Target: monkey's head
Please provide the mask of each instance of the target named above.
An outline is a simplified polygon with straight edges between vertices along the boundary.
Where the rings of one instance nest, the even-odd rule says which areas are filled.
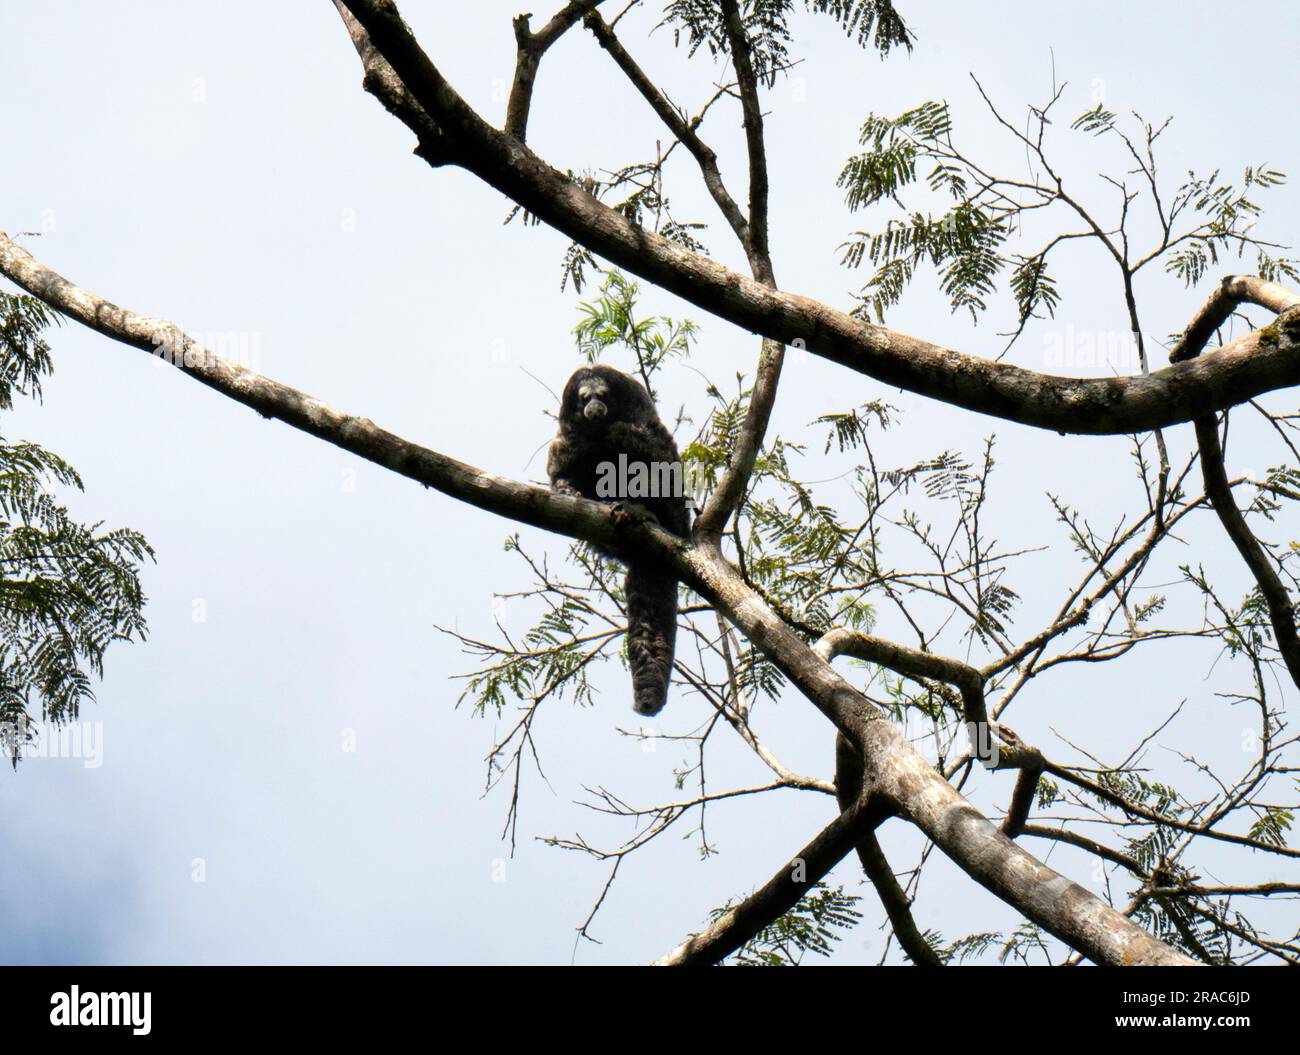
[[[614,421],[639,421],[655,416],[654,405],[642,384],[630,376],[602,363],[576,370],[565,385],[560,414],[561,424],[578,431],[593,433],[601,432]]]

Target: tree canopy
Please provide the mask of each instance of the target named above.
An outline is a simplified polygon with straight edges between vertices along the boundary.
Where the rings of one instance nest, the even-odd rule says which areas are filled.
[[[655,391],[666,374],[689,371],[706,316],[756,334],[755,357],[726,382],[705,376],[670,421],[701,494],[690,537],[677,537],[644,515],[486,472],[216,355],[170,321],[119,306],[65,278],[0,234],[0,272],[28,292],[28,318],[43,322],[41,303],[103,335],[166,360],[217,393],[476,508],[572,541],[561,563],[520,532],[506,537],[528,585],[500,590],[531,615],[528,629],[485,638],[448,628],[473,660],[462,697],[505,729],[488,757],[488,785],[505,790],[507,838],[517,839],[538,724],[555,702],[594,703],[593,670],[619,656],[625,630],[615,561],[634,553],[682,582],[676,692],[691,703],[687,729],[629,729],[626,735],[688,748],[670,800],[638,806],[610,787],[590,787],[586,806],[630,828],[616,846],[573,835],[546,841],[604,864],[607,879],[578,935],[593,938],[594,922],[625,861],[666,832],[687,830],[703,857],[714,853],[704,818],[721,802],[750,802],[757,833],[767,805],[793,793],[826,800],[828,821],[766,878],[698,922],[658,963],[790,963],[830,951],[837,936],[874,915],[910,963],[935,965],[988,957],[1110,964],[1300,962],[1300,929],[1268,906],[1300,895],[1300,884],[1265,877],[1260,861],[1292,862],[1297,760],[1284,709],[1300,686],[1294,506],[1300,495],[1299,414],[1274,406],[1300,382],[1300,300],[1295,263],[1261,223],[1265,205],[1286,176],[1263,157],[1232,179],[1214,166],[1170,180],[1158,161],[1167,122],[1115,114],[1102,103],[1064,114],[1063,85],[1012,118],[976,79],[970,87],[1024,162],[1009,170],[964,140],[947,101],[923,100],[899,114],[862,113],[858,149],[845,158],[834,187],[856,218],[838,253],[859,291],[844,304],[782,289],[772,226],[767,116],[773,87],[797,64],[800,19],[829,18],[870,56],[918,45],[891,0],[728,0],[608,7],[597,0],[571,0],[540,27],[516,17],[517,64],[500,117],[482,115],[453,84],[389,0],[338,0],[336,6],[363,67],[363,86],[416,137],[415,154],[435,169],[458,168],[506,196],[512,217],[565,235],[559,280],[585,297],[574,329],[575,361],[616,358]],[[1004,544],[987,526],[1000,481],[993,433],[977,451],[955,449],[940,435],[902,465],[879,458],[880,437],[899,421],[889,388],[932,400],[951,414],[1063,434],[1084,449],[1097,436],[1128,437],[1132,474],[1100,510],[1076,505],[1067,472],[1043,482],[1061,538]],[[1151,701],[1150,731],[1122,752],[1056,737],[1042,709],[1056,681],[1172,643],[1194,646],[1224,682],[1222,738],[1241,743],[1236,757],[1204,761],[1171,738],[1184,701]],[[553,44],[568,33],[585,34],[644,101],[654,147],[648,160],[590,174],[544,158],[528,144],[529,120]],[[1016,361],[1027,335],[1057,324],[1067,287],[1056,266],[1064,251],[1085,250],[1126,311],[1122,364]],[[1012,932],[938,933],[912,906],[935,850],[1024,919]],[[795,436],[770,427],[791,349],[878,383],[881,397],[847,408],[828,391],[822,413]],[[717,90],[688,110],[670,99],[639,61],[632,32],[646,24],[676,41],[680,62],[713,63]],[[931,280],[981,339],[967,352],[889,326],[914,284]],[[829,775],[800,772],[766,724],[777,706],[803,708],[824,734]],[[675,213],[675,180],[699,179],[745,263],[728,267],[706,219]],[[1111,197],[1099,207],[1056,159],[1064,135],[1096,145]],[[1143,285],[1151,277],[1208,291],[1205,305],[1191,320],[1150,319]],[[1245,594],[1221,586],[1184,539],[1207,522],[1250,580]],[[1228,470],[1229,412],[1268,438],[1273,464],[1262,473]],[[138,632],[139,609],[101,592],[94,629],[73,637],[81,647]],[[715,787],[708,762],[726,737],[766,770],[764,783]],[[740,123],[747,194],[737,196],[710,139],[724,112]],[[923,843],[910,869],[888,858],[882,834],[904,826]],[[1082,851],[1096,862],[1092,878],[1056,870],[1046,858],[1056,846]],[[134,572],[144,541],[128,535],[106,545],[107,565]],[[650,285],[680,298],[689,314],[643,314],[638,299]],[[856,854],[869,891],[822,882],[848,856]],[[1057,546],[1060,581],[1046,581],[1030,560],[1040,547]],[[1052,598],[1046,621],[1023,616],[1027,595]],[[1149,685],[1127,685],[1132,707],[1157,695]],[[76,482],[47,457],[30,470]]]

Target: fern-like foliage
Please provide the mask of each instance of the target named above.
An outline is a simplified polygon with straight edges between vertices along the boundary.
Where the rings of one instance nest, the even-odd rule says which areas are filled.
[[[139,577],[142,564],[154,554],[139,532],[76,522],[53,494],[55,488],[83,489],[81,478],[67,462],[33,443],[0,441],[0,726],[10,758],[16,766],[37,716],[56,723],[76,718],[82,704],[94,698],[91,675],[102,676],[104,652],[113,641],[143,638],[146,628],[142,612],[145,600]],[[13,394],[40,395],[40,376],[51,369],[50,350],[40,333],[57,319],[46,307],[29,298],[0,293],[0,406],[10,407]]]
[[[0,410],[11,409],[14,394],[41,398],[40,377],[53,369],[49,346],[42,336],[44,330],[60,322],[60,317],[42,302],[27,295],[14,296],[0,291]]]
[[[871,46],[885,56],[897,45],[912,50],[913,36],[890,0],[806,0],[805,6],[812,11],[832,16],[847,35],[865,49]]]
[[[1016,303],[1019,323],[1023,325],[1027,320],[1044,312],[1050,317],[1054,317],[1060,297],[1055,281],[1047,272],[1045,253],[1027,258],[1021,257],[1010,277],[1009,284]]]
[[[831,888],[819,883],[788,912],[766,927],[737,950],[726,962],[739,966],[799,966],[808,955],[827,957],[842,937],[842,932],[852,929],[863,916],[855,907],[861,899],[857,896],[846,893],[842,887]],[[711,912],[714,922],[727,913],[731,907],[729,903]]]
[[[1279,253],[1283,246],[1260,238],[1254,229],[1261,212],[1259,193],[1285,183],[1285,174],[1267,165],[1247,167],[1240,182],[1227,181],[1217,170],[1206,177],[1192,174],[1172,192],[1161,189],[1153,146],[1169,122],[1156,126],[1135,115],[1138,132],[1099,103],[1070,123],[1071,131],[1116,144],[1135,165],[1123,180],[1104,177],[1122,195],[1115,225],[1094,218],[1049,159],[1046,142],[1054,122],[1048,113],[1061,97],[1061,88],[1043,108],[1030,107],[1025,132],[1003,117],[980,86],[980,93],[996,121],[1025,148],[1029,174],[999,175],[958,147],[948,104],[931,100],[893,117],[870,114],[861,127],[858,152],[848,157],[837,180],[854,212],[889,204],[901,211],[873,229],[853,231],[841,248],[842,264],[855,269],[868,262],[875,268],[860,292],[855,314],[882,322],[923,267],[933,267],[953,311],[969,311],[973,320],[986,310],[1006,268],[1017,319],[1007,347],[1021,336],[1031,318],[1054,317],[1062,295],[1048,269],[1048,256],[1060,243],[1081,238],[1102,242],[1130,276],[1157,259],[1168,272],[1194,287],[1229,254],[1241,258],[1253,253],[1255,273],[1272,281],[1300,279],[1300,262]],[[1031,252],[1008,253],[1005,244],[1024,233],[1026,215],[1054,207],[1083,221],[1083,230],[1060,234]],[[1140,200],[1155,213],[1160,235],[1153,249],[1132,254],[1128,224]],[[907,202],[918,195],[952,204],[923,210]]]
[[[1184,244],[1169,254],[1165,262],[1166,271],[1182,280],[1187,287],[1195,286],[1225,257],[1233,253],[1240,259],[1249,249],[1255,252],[1257,274],[1270,281],[1299,280],[1298,260],[1271,253],[1277,246],[1256,239],[1252,232],[1262,209],[1257,200],[1259,191],[1286,183],[1286,174],[1267,166],[1246,167],[1240,184],[1224,180],[1217,169],[1205,178],[1189,173],[1188,179],[1178,188],[1171,207],[1174,212],[1189,211],[1201,221],[1187,234]]]
[[[858,140],[865,149],[846,160],[837,181],[851,210],[863,210],[886,200],[901,204],[899,195],[917,180],[918,167],[923,165],[929,190],[952,198],[953,205],[938,215],[914,210],[903,218],[890,218],[881,231],[855,231],[841,248],[841,262],[854,269],[869,261],[876,269],[864,287],[857,315],[870,314],[883,323],[887,310],[896,305],[920,266],[927,263],[937,267],[941,286],[954,311],[967,310],[974,318],[987,307],[986,301],[1007,261],[1000,249],[1013,230],[1005,208],[982,188],[970,193],[970,175],[963,165],[953,164],[951,115],[945,103],[930,101],[890,119],[871,114],[864,123]],[[1056,300],[1055,290],[1040,261],[1026,270],[1022,262],[1013,281],[1028,300],[1028,311]]]
[[[639,372],[649,388],[652,377],[668,360],[687,356],[698,332],[698,325],[690,320],[676,321],[666,316],[637,317],[635,307],[640,285],[617,270],[607,271],[597,298],[579,305],[581,317],[573,332],[580,350],[590,362],[595,362],[608,348],[621,346],[631,351],[635,357]]]
[[[917,158],[930,156],[937,145],[947,140],[951,132],[951,120],[947,104],[930,101],[909,110],[892,119],[869,114],[860,131],[859,142],[866,149],[848,159],[837,180],[837,185],[846,190],[846,202],[851,209],[860,210],[885,199],[893,199],[906,186],[915,181]],[[959,171],[950,166],[940,165],[930,171],[929,180],[932,187],[946,186],[957,198],[964,194],[965,182]]]
[[[804,0],[803,10],[832,17],[848,37],[865,49],[872,48],[886,56],[897,45],[911,50],[913,37],[891,0]],[[743,0],[740,7],[742,21],[751,52],[755,74],[770,87],[778,72],[788,67],[793,34],[789,19],[795,8],[793,0]],[[671,0],[665,6],[660,26],[671,28],[676,43],[684,45],[691,56],[703,49],[715,58],[730,53],[720,4],[713,0]]]

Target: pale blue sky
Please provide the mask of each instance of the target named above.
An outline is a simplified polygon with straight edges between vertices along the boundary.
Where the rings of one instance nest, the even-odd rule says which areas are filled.
[[[614,728],[632,725],[623,672],[610,669],[599,708],[552,708],[538,734],[550,786],[529,776],[518,853],[501,868],[505,794],[483,795],[483,758],[501,724],[452,708],[469,661],[433,624],[489,633],[493,594],[522,582],[501,542],[514,526],[446,499],[229,402],[139,354],[75,327],[54,334],[56,369],[43,405],[7,414],[0,432],[38,441],[70,459],[88,482],[78,513],[143,530],[159,554],[148,575],[150,640],[113,650],[91,720],[104,722],[104,765],[35,759],[3,781],[0,959],[11,962],[569,962],[574,932],[604,882],[605,868],[532,839],[578,831],[606,844],[627,833],[572,804],[584,786],[605,785],[640,803],[672,798],[673,751],[646,752]],[[558,289],[562,236],[502,223],[508,203],[468,175],[414,159],[410,134],[360,89],[359,63],[327,3],[62,2],[6,4],[0,12],[0,95],[6,146],[0,173],[0,229],[46,231],[25,243],[44,262],[97,293],[199,332],[253,335],[262,372],[413,439],[504,475],[541,480],[552,399],[529,372],[557,390],[578,360],[570,337],[579,298]],[[854,226],[833,181],[867,111],[894,113],[926,98],[947,98],[977,151],[1013,166],[1020,155],[981,112],[968,71],[1016,118],[1049,93],[1052,67],[1067,82],[1062,127],[1101,95],[1113,111],[1175,116],[1164,160],[1171,180],[1187,168],[1300,167],[1291,127],[1298,15],[1290,4],[1143,3],[899,3],[920,41],[883,63],[842,40],[829,22],[800,19],[802,66],[769,99],[774,255],[781,285],[843,305],[863,278],[838,268],[835,248]],[[790,436],[818,414],[884,396],[910,412],[876,452],[892,464],[999,433],[999,492],[991,516],[1008,545],[1058,540],[1043,492],[1059,491],[1104,513],[1117,488],[1132,488],[1124,441],[1062,438],[921,403],[819,362],[792,362],[775,425]],[[710,908],[757,885],[830,817],[826,799],[792,794],[712,809],[709,830],[724,853],[707,861],[672,835],[628,864],[577,962],[644,962],[701,926]],[[1223,735],[1205,655],[1170,646],[1130,665],[1049,679],[1013,725],[1048,747],[1067,729],[1103,751],[1131,741],[1186,695],[1191,747],[1237,765],[1236,717]],[[590,37],[575,31],[545,59],[529,142],[558,167],[611,167],[645,157],[660,129]],[[498,122],[513,61],[512,2],[403,4],[431,57],[474,106]],[[937,861],[917,903],[918,919],[950,936],[1015,925],[1014,914]],[[1115,279],[1096,249],[1063,260],[1062,279],[1074,279],[1058,323],[1093,332],[1126,328]],[[831,732],[806,703],[790,696],[764,719],[764,732],[792,766],[828,776]],[[890,323],[980,355],[996,353],[1005,316],[974,332],[921,284]],[[679,102],[697,106],[716,71],[704,60],[688,66],[664,31],[647,40],[631,28],[624,38]],[[753,365],[755,339],[662,295],[645,304],[702,322],[700,365],[719,381]],[[1153,332],[1177,331],[1204,297],[1153,273],[1141,289]],[[1094,173],[1122,169],[1063,136],[1060,154],[1096,204],[1114,202]],[[739,259],[693,180],[674,191],[677,215],[710,221],[706,242],[728,263]],[[738,195],[745,165],[734,113],[705,126]],[[1240,592],[1235,556],[1215,533],[1190,533],[1187,546]],[[1273,193],[1266,228],[1285,240],[1300,230],[1300,209],[1290,188]],[[713,769],[719,787],[762,779],[754,759],[727,747]],[[665,379],[665,404],[706,412],[695,375],[682,369]],[[1060,549],[1022,579],[1047,586],[1078,568]],[[705,706],[676,693],[662,727],[686,732]],[[882,936],[865,924],[846,943],[841,959],[877,958]],[[1097,889],[1090,861],[1058,851],[1052,862]],[[1011,777],[981,779],[976,801],[1005,803]],[[1049,334],[1039,332],[1014,357],[1042,369]],[[1019,627],[1030,632],[1055,597],[1030,595]],[[914,841],[891,830],[885,838],[901,868]],[[855,889],[860,879],[849,863],[835,877]],[[532,547],[563,545],[522,528]]]

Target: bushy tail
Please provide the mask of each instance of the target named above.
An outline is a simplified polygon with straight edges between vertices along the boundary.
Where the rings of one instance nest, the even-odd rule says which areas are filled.
[[[672,670],[677,621],[677,582],[659,571],[631,565],[628,570],[625,583],[625,595],[628,623],[627,642],[632,678],[635,712],[649,716],[656,714],[665,706]]]

